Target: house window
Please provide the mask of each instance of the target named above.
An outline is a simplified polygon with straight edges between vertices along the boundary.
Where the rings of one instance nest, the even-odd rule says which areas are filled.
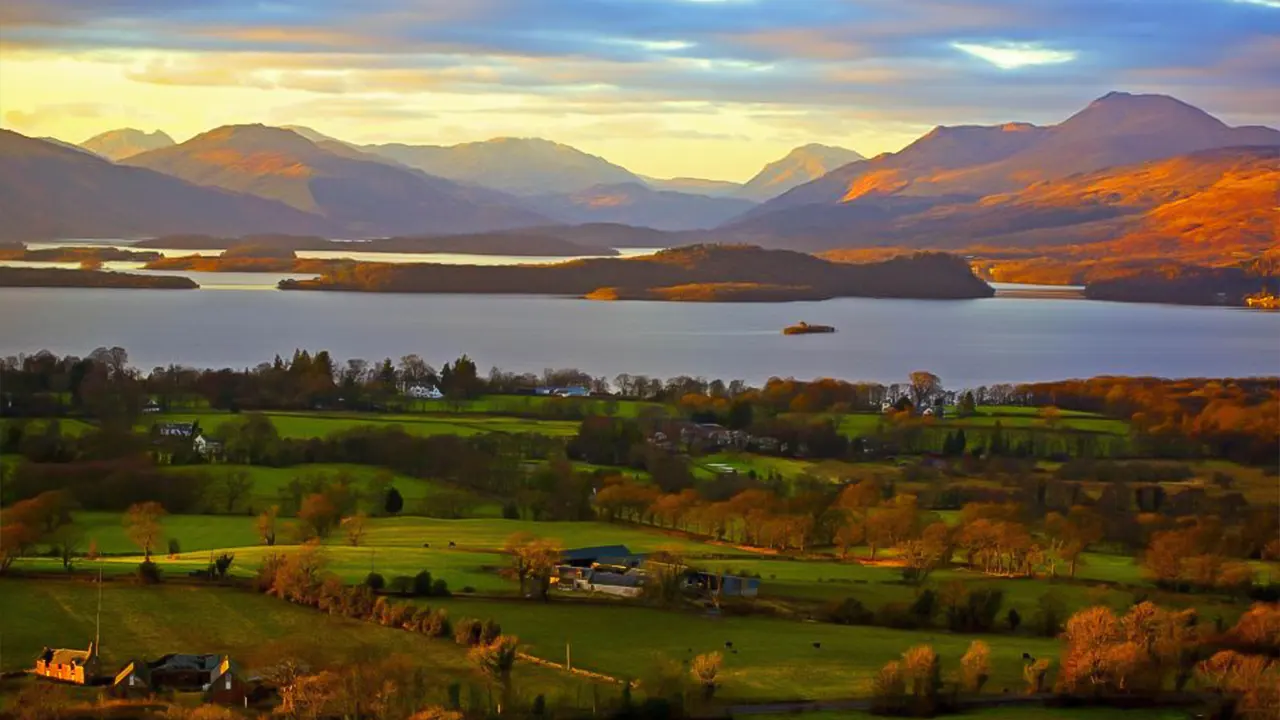
[[[230,691],[232,683],[232,679],[229,674],[225,676],[225,689]]]

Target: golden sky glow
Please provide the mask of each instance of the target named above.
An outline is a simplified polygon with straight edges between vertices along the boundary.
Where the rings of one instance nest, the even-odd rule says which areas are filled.
[[[900,148],[935,125],[1013,121],[1054,122],[1109,89],[1174,94],[1236,124],[1274,124],[1280,113],[1280,12],[1268,1],[1170,0],[1156,16],[1133,3],[984,0],[787,0],[370,0],[366,2],[211,0],[199,3],[174,0],[6,0],[0,14],[0,125],[20,132],[77,142],[117,126],[164,130],[179,141],[219,125],[254,122],[305,125],[350,142],[458,143],[507,136],[548,138],[604,157],[641,174],[744,180],[795,146],[813,142],[848,147],[869,156]]]

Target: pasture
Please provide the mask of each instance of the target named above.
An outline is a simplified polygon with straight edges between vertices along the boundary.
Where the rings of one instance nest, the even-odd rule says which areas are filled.
[[[913,645],[931,643],[943,658],[944,673],[953,673],[973,637],[939,632],[911,632],[880,628],[810,624],[756,617],[715,617],[612,604],[588,604],[557,598],[549,602],[452,598],[445,601],[422,601],[429,605],[447,608],[452,617],[495,618],[506,632],[518,635],[529,653],[562,663],[568,645],[574,666],[622,678],[642,679],[654,673],[664,660],[686,661],[698,654],[719,650],[725,656],[717,698],[728,700],[766,700],[844,698],[870,693],[872,675],[885,663]],[[992,676],[988,689],[998,693],[1003,687],[1022,688],[1022,653],[1056,658],[1059,646],[1055,640],[994,635],[982,637],[992,648]]]
[[[321,438],[339,432],[359,427],[386,427],[398,426],[408,433],[421,436],[442,435],[468,436],[489,433],[537,433],[549,436],[568,437],[577,434],[579,421],[526,419],[517,417],[448,415],[333,412],[312,411],[308,412],[267,412],[262,414],[270,419],[281,437],[297,439]],[[223,425],[244,416],[225,412],[209,411],[190,413],[173,413],[149,416],[145,421],[145,428],[152,422],[198,422],[203,430],[216,436]]]
[[[283,656],[296,656],[316,665],[348,663],[363,658],[380,659],[398,655],[429,671],[433,681],[427,684],[435,702],[444,702],[450,681],[483,687],[488,683],[467,659],[465,650],[450,641],[429,639],[419,635],[329,615],[242,590],[168,585],[144,587],[118,582],[105,582],[102,593],[101,650],[105,671],[112,672],[133,658],[153,658],[172,652],[228,654],[249,671],[277,664]],[[98,591],[96,583],[5,580],[0,581],[0,629],[6,645],[0,669],[7,672],[28,668],[43,647],[84,648],[94,637]],[[515,689],[547,694],[549,702],[558,697],[573,697],[584,680],[526,663],[516,663]]]
[[[253,486],[247,504],[250,509],[259,511],[279,502],[282,494],[294,479],[323,475],[333,478],[343,476],[352,482],[356,491],[363,492],[368,482],[376,476],[385,474],[391,478],[391,484],[401,495],[405,502],[404,512],[423,512],[424,501],[446,492],[459,492],[441,483],[391,472],[374,466],[347,464],[306,464],[280,468],[230,464],[175,466],[167,471],[174,475],[203,474],[213,478],[215,487],[209,492],[218,495],[217,485],[219,478],[227,473],[246,472]],[[484,501],[478,497],[473,497],[474,505],[469,515],[477,517],[499,517],[501,509],[498,504]],[[371,514],[383,512],[382,501],[371,498],[362,498],[361,509]]]

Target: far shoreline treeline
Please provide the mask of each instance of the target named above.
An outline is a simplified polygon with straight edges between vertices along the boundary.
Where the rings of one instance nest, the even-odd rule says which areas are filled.
[[[936,404],[939,415],[961,413],[978,405],[1048,407],[1118,418],[1128,422],[1148,455],[1163,457],[1213,457],[1253,464],[1273,464],[1280,435],[1280,377],[1176,379],[1112,376],[946,390],[941,379],[926,371],[911,372],[906,382],[888,384],[821,378],[809,381],[774,377],[759,388],[742,381],[683,376],[662,379],[622,373],[611,379],[574,369],[546,370],[541,374],[510,372],[494,367],[483,377],[475,361],[464,355],[436,370],[417,354],[372,362],[361,359],[339,360],[327,353],[296,350],[290,358],[276,357],[253,368],[200,370],[176,365],[157,367],[146,374],[129,365],[125,348],[98,348],[84,358],[41,351],[31,355],[0,357],[1,417],[53,417],[79,413],[136,420],[149,400],[159,402],[162,410],[173,397],[198,398],[211,409],[235,412],[261,410],[336,410],[377,412],[403,402],[413,387],[438,389],[445,404],[469,401],[488,395],[534,395],[552,388],[581,388],[596,400],[634,400],[676,404],[695,418],[735,428],[766,416],[780,420],[798,413],[828,424],[843,413],[892,413],[911,407],[917,415]],[[567,407],[587,398],[550,398]]]

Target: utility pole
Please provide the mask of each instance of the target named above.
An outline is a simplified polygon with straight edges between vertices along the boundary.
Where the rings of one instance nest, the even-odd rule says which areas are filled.
[[[100,654],[100,629],[103,589],[103,580],[101,559],[99,560],[98,593],[97,608],[95,622],[95,639],[94,643],[95,651]]]

